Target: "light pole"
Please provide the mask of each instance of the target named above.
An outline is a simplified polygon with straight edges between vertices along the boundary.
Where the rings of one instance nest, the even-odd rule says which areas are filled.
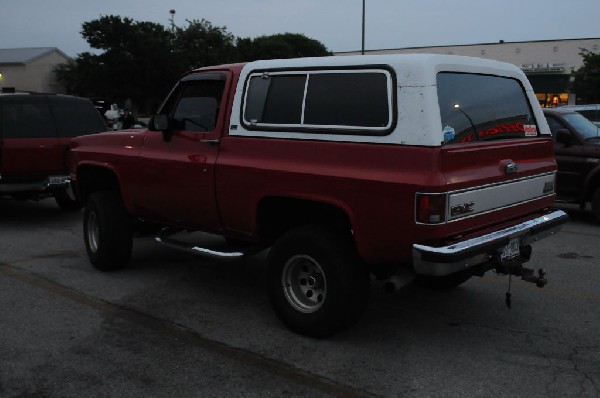
[[[367,0],[362,0],[362,38],[361,55],[364,55],[365,51],[365,1]]]
[[[168,12],[171,14],[170,20],[171,30],[173,34],[175,31],[175,25],[174,18],[176,11],[175,9],[172,9]]]

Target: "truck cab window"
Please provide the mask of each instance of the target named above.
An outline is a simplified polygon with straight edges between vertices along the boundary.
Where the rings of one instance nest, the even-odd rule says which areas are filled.
[[[225,82],[224,80],[200,80],[185,82],[181,90],[179,98],[170,115],[170,117],[180,123],[181,128],[186,131],[205,132],[214,131],[218,115]]]

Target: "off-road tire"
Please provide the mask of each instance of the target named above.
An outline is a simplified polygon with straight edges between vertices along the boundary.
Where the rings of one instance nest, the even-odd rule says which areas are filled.
[[[366,268],[358,258],[350,233],[325,226],[312,225],[295,228],[278,239],[269,254],[268,287],[270,301],[277,316],[292,331],[311,337],[326,337],[351,326],[361,317],[367,305],[370,292],[370,276]]]
[[[133,236],[133,223],[122,202],[120,195],[117,191],[101,191],[91,194],[84,209],[84,219],[83,228],[85,245],[90,261],[95,268],[104,271],[110,271],[120,269],[127,265],[131,256]]]

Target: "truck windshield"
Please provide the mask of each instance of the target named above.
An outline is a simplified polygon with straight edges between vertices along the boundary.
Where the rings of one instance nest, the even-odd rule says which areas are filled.
[[[515,79],[497,76],[462,73],[442,72],[437,75],[437,87],[442,125],[443,142],[455,144],[506,139],[537,137],[538,133],[536,122],[525,92],[519,81]]]
[[[599,127],[597,126],[582,115],[574,112],[575,113],[569,113],[563,114],[563,118],[585,139],[593,139],[599,137]]]

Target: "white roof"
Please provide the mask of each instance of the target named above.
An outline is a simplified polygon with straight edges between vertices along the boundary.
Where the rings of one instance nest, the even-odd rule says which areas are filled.
[[[22,48],[4,49],[0,49],[0,64],[26,64],[32,62],[49,54],[55,52],[67,59],[71,58],[55,47],[41,47],[39,48]]]
[[[393,68],[396,73],[398,86],[427,86],[436,84],[436,74],[441,71],[454,71],[472,73],[483,73],[516,78],[523,81],[526,85],[526,89],[531,89],[527,80],[521,70],[513,64],[487,59],[463,56],[431,54],[385,54],[381,55],[360,55],[267,60],[250,62],[243,68],[242,76],[254,70],[271,69],[326,67],[372,66],[384,65]]]

